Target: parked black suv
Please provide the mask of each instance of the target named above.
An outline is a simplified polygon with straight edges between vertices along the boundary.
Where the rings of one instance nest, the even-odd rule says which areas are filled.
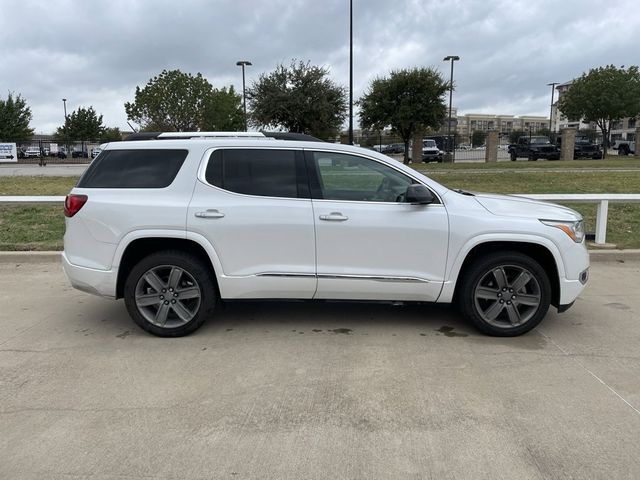
[[[560,150],[554,145],[550,141],[547,137],[541,136],[535,136],[531,137],[523,136],[519,138],[517,143],[509,145],[508,149],[511,161],[516,161],[517,158],[526,158],[530,161],[534,161],[539,159],[556,160],[560,160]]]

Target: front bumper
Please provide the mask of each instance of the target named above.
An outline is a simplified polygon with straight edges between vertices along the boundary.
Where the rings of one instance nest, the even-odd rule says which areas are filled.
[[[88,293],[104,297],[112,298],[116,298],[117,270],[101,270],[79,266],[71,263],[63,251],[62,256],[62,261],[63,269],[72,286],[77,289]]]

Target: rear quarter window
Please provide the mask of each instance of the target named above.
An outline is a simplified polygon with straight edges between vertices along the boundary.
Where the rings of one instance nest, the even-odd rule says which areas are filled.
[[[111,150],[103,151],[92,163],[76,185],[80,188],[165,188],[172,183],[186,158],[188,151],[180,149],[133,149],[129,150]]]

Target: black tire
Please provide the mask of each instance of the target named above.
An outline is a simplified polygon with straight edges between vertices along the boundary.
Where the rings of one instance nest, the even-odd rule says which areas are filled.
[[[515,152],[511,151],[513,152],[510,152],[510,157],[511,161],[515,161],[517,160],[517,156]]]
[[[462,282],[457,293],[458,304],[464,317],[470,321],[476,328],[487,335],[505,337],[517,336],[528,332],[540,323],[548,311],[551,299],[551,284],[548,276],[540,264],[528,256],[517,252],[506,252],[490,254],[477,259],[463,272]],[[527,272],[532,278],[516,292],[509,293],[508,289],[502,295],[502,291],[498,286],[494,287],[499,296],[506,296],[495,300],[476,299],[476,288],[485,288],[481,282],[490,277],[497,268],[507,272],[506,279],[511,272],[517,272],[521,269]],[[517,301],[508,296],[517,294],[521,296],[539,296],[539,302],[536,306],[518,305]],[[526,315],[525,322],[515,325],[510,324],[511,313],[510,309],[518,311],[518,318],[520,318],[520,307]],[[498,314],[492,324],[482,316],[499,303]],[[510,300],[513,304],[506,305]],[[506,304],[504,298],[509,298]],[[488,307],[483,313],[484,306]]]
[[[622,156],[626,156],[629,155],[629,149],[627,145],[621,145],[618,149],[618,155]]]
[[[537,157],[533,154],[529,154],[528,159],[528,161],[537,161]]]
[[[130,272],[125,282],[124,295],[125,304],[129,314],[136,324],[146,331],[160,337],[178,337],[187,335],[198,329],[213,312],[218,298],[218,290],[210,267],[196,256],[183,251],[175,250],[168,250],[154,253],[144,258],[135,265]],[[191,297],[182,301],[173,299],[169,295],[178,296],[177,293],[166,293],[167,300],[164,300],[165,295],[160,296],[161,292],[147,286],[145,292],[150,296],[157,294],[166,306],[150,305],[140,309],[136,300],[136,294],[141,294],[140,289],[145,281],[142,277],[153,269],[162,280],[162,272],[172,272],[174,268],[181,271],[179,280],[182,284],[176,286],[175,292],[185,292],[188,288],[192,293],[196,286],[199,290],[199,298]],[[148,317],[158,313],[161,308],[166,309],[165,320],[165,326],[154,324]],[[186,322],[169,303],[170,299],[173,304],[178,303],[193,317]],[[171,285],[170,276],[166,281],[166,286]]]

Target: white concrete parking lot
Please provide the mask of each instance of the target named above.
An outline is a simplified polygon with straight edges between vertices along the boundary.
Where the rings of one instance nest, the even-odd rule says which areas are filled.
[[[640,261],[594,263],[589,286],[572,310],[560,315],[552,312],[538,329],[520,338],[503,339],[481,336],[464,323],[454,311],[446,307],[319,303],[258,303],[228,304],[196,334],[182,339],[157,339],[137,329],[128,318],[122,303],[96,298],[69,288],[58,263],[0,263],[0,478],[5,479],[219,479],[419,479],[640,479]]]

